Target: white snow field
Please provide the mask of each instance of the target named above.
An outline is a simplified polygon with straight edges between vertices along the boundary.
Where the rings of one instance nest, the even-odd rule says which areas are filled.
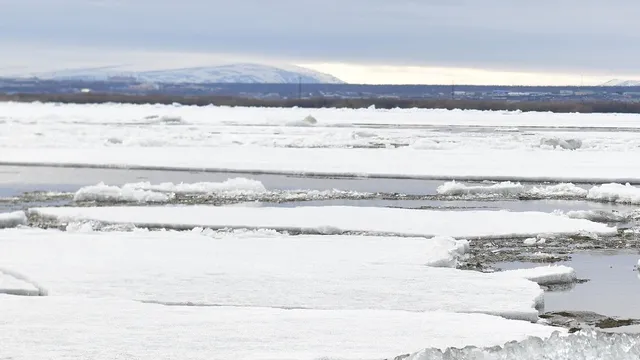
[[[201,360],[254,359],[258,360],[377,359],[389,359],[430,347],[494,346],[512,340],[522,340],[529,336],[549,337],[553,331],[563,332],[562,329],[479,314],[460,314],[436,312],[413,312],[374,310],[343,310],[337,311],[223,307],[171,307],[114,299],[50,297],[36,299],[0,296],[3,312],[0,336],[3,354],[18,360],[82,359],[109,360],[119,357],[140,360],[179,359]]]
[[[505,277],[492,274],[426,266],[429,262],[449,262],[451,266],[466,246],[451,239],[436,239],[350,236],[286,236],[251,232],[238,236],[231,234],[215,239],[198,232],[110,232],[72,233],[57,231],[8,229],[0,232],[0,262],[6,268],[24,274],[46,288],[50,296],[76,296],[98,298],[118,298],[174,305],[261,307],[285,309],[347,310],[369,309],[408,311],[412,312],[439,311],[492,314],[514,319],[538,321],[537,308],[542,306],[542,291],[538,285],[522,277]]]
[[[537,236],[541,234],[554,235],[576,235],[584,233],[606,236],[616,235],[617,228],[583,219],[577,219],[540,212],[476,211],[440,211],[391,208],[336,206],[280,208],[274,207],[216,206],[146,206],[106,207],[53,207],[28,209],[31,214],[63,223],[89,220],[110,224],[131,224],[141,227],[164,228],[187,230],[199,227],[218,229],[230,228],[267,229],[322,234],[338,234],[354,232],[408,236],[451,236],[457,238],[497,238]]]

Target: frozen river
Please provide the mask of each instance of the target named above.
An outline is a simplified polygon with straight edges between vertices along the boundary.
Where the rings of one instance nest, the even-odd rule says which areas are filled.
[[[0,103],[0,301],[1,355],[17,359],[112,358],[115,353],[134,359],[184,358],[195,359],[388,359],[411,353],[411,359],[533,359],[542,348],[547,356],[571,353],[608,359],[636,359],[640,352],[638,335],[601,333],[586,323],[583,331],[570,335],[565,327],[550,325],[544,312],[583,311],[630,321],[640,318],[634,303],[640,284],[634,266],[638,258],[640,226],[640,168],[635,164],[640,153],[640,117],[632,115],[585,115],[464,111],[315,109],[310,110],[165,106],[20,104]],[[484,349],[514,341],[509,348]],[[451,350],[469,346],[465,353]]]

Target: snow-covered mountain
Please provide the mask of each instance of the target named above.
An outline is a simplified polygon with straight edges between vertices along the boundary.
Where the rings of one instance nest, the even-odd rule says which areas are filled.
[[[600,85],[601,86],[616,87],[625,87],[640,86],[640,81],[634,80],[630,80],[613,79],[611,80],[606,82]]]
[[[68,69],[52,72],[36,74],[36,77],[44,79],[71,80],[107,80],[114,77],[121,78],[125,77],[134,78],[139,81],[157,83],[299,83],[344,83],[343,81],[331,75],[292,65],[282,66],[274,66],[244,63],[238,63],[216,66],[173,69],[148,71],[125,71],[119,66],[78,69]]]

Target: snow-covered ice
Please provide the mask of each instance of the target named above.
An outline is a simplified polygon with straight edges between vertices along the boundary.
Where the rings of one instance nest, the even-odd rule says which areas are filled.
[[[128,207],[55,207],[29,209],[29,213],[63,222],[90,220],[113,224],[131,224],[143,227],[190,229],[197,227],[222,228],[257,228],[325,234],[339,234],[349,232],[362,232],[378,234],[392,234],[406,236],[449,236],[468,239],[479,238],[529,237],[541,234],[574,235],[586,232],[604,236],[616,234],[616,228],[582,219],[575,219],[542,212],[475,211],[441,211],[388,208],[336,206],[283,208],[273,207],[250,207],[238,206],[228,207],[206,206],[132,206]]]
[[[509,270],[496,273],[497,276],[526,278],[541,285],[566,284],[575,282],[576,278],[576,273],[574,269],[570,267],[562,265],[549,265],[551,266],[546,266],[524,269]]]
[[[366,237],[358,236],[263,236],[256,232],[253,236],[233,236],[214,239],[197,232],[155,232],[141,231],[122,233],[113,232],[79,233],[38,230],[10,230],[0,231],[0,263],[33,279],[48,289],[50,296],[83,296],[109,298],[113,297],[167,304],[193,304],[217,306],[264,307],[291,309],[353,310],[358,309],[400,310],[413,312],[438,311],[493,314],[515,319],[536,321],[538,317],[537,307],[542,306],[542,291],[537,284],[521,277],[502,278],[492,274],[426,266],[437,259],[448,261],[453,255],[450,248],[423,238]]]
[[[3,326],[12,331],[0,331],[2,354],[16,360],[82,359],[109,360],[118,354],[137,360],[180,359],[202,360],[209,359],[236,359],[255,360],[292,359],[307,360],[328,359],[392,359],[399,355],[417,352],[426,347],[445,348],[472,345],[481,347],[499,345],[512,340],[523,340],[529,336],[548,337],[555,331],[565,333],[562,329],[479,314],[457,314],[438,312],[414,312],[374,310],[341,310],[337,311],[223,307],[172,307],[115,299],[53,297],[43,298],[38,301],[0,296]]]
[[[6,228],[10,228],[15,227],[21,225],[25,225],[27,222],[27,218],[25,212],[21,211],[5,213],[0,213],[0,229]]]

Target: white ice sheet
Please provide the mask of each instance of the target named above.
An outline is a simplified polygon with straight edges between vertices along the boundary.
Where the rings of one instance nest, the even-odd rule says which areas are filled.
[[[441,243],[432,243],[429,239],[409,238],[341,236],[283,236],[271,233],[252,233],[213,237],[194,232],[117,232],[73,233],[56,231],[8,229],[0,232],[0,262],[4,267],[23,274],[47,289],[50,296],[70,296],[130,299],[166,303],[253,307],[326,309],[330,310],[363,309],[466,312],[496,314],[510,318],[537,321],[538,312],[534,308],[542,303],[542,291],[537,284],[523,278],[513,277],[505,278],[483,273],[424,266],[435,258],[448,259],[451,254]]]
[[[387,149],[355,149],[273,148],[242,146],[208,148],[194,147],[70,148],[51,148],[46,151],[36,148],[8,148],[0,150],[0,164],[84,166],[149,169],[167,169],[270,173],[281,174],[303,174],[437,179],[562,181],[573,182],[640,182],[640,167],[630,165],[637,157],[635,153],[596,151],[591,152],[502,150],[455,150],[445,152],[433,150],[417,150],[409,148]]]
[[[82,220],[92,220],[116,224],[132,224],[144,227],[159,227],[179,229],[191,229],[195,227],[224,228],[262,228],[280,230],[302,231],[311,233],[336,234],[348,232],[361,232],[415,236],[450,236],[458,238],[495,238],[536,236],[540,234],[571,235],[586,232],[603,235],[612,235],[616,233],[616,228],[582,219],[573,219],[543,212],[473,211],[440,211],[390,208],[338,206],[282,208],[274,207],[243,207],[239,206],[227,207],[205,206],[145,206],[141,207],[54,207],[29,209],[30,213],[64,222]]]

